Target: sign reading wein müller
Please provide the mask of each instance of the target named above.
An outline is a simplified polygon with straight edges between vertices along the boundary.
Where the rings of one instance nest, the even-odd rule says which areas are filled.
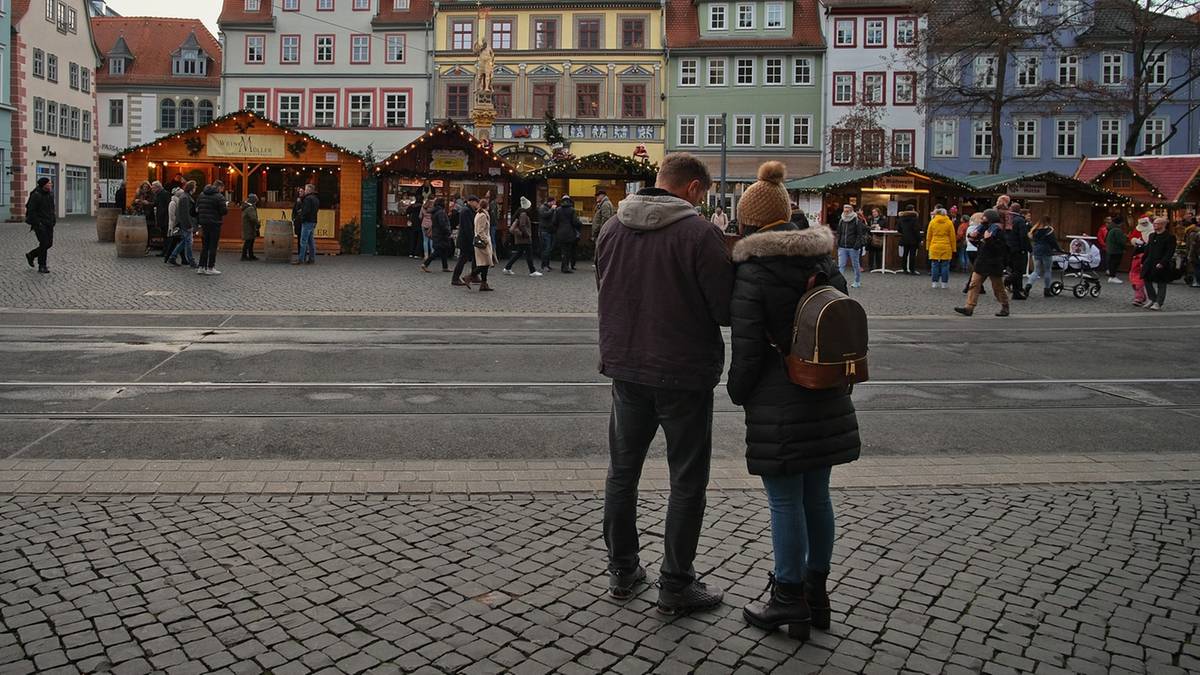
[[[209,134],[207,137],[206,152],[207,157],[261,159],[280,158],[284,157],[284,138],[280,136],[238,134]]]

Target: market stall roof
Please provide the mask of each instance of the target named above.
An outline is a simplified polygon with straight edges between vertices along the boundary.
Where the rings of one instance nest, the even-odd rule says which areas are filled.
[[[126,148],[115,155],[115,159],[120,160],[132,153],[147,150],[168,141],[187,136],[193,136],[201,132],[224,126],[226,122],[234,122],[235,130],[239,133],[251,133],[252,129],[261,124],[268,128],[299,137],[298,140],[310,141],[320,145],[329,150],[335,151],[360,162],[364,161],[360,154],[342,146],[324,140],[318,137],[279,124],[250,110],[239,110],[214,119],[210,122],[166,135],[147,143]]]
[[[908,175],[938,183],[966,192],[974,191],[974,187],[963,182],[947,176],[909,166],[910,167],[883,167],[867,169],[830,171],[806,177],[794,179],[785,183],[786,190],[804,193],[820,193],[877,178]]]
[[[431,128],[419,137],[375,165],[376,175],[389,174],[410,177],[433,178],[481,178],[490,179],[515,176],[515,168],[498,155],[493,148],[489,147],[453,120],[448,119]],[[468,158],[466,166],[468,170],[446,169],[439,170],[430,156],[423,154],[427,150],[444,150],[448,151],[465,150],[475,155],[479,161],[472,161]]]
[[[1128,198],[1094,184],[1084,182],[1068,176],[1051,171],[1041,172],[1001,174],[978,174],[965,176],[960,180],[981,192],[998,192],[1006,190],[1016,184],[1026,182],[1043,182],[1068,187],[1079,191],[1090,198],[1107,201],[1126,202]]]
[[[1200,155],[1164,155],[1127,158],[1095,158],[1082,160],[1074,176],[1077,180],[1098,184],[1115,169],[1127,167],[1131,170],[1132,176],[1145,186],[1158,198],[1169,204],[1181,204],[1186,194],[1200,184]]]
[[[627,180],[653,183],[657,176],[658,165],[605,151],[563,161],[551,163],[528,173],[525,177],[532,179],[571,178],[623,178]]]

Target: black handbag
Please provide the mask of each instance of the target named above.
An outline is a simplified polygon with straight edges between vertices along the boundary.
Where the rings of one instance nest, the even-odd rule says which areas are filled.
[[[473,242],[473,246],[478,249],[484,249],[488,248],[488,242],[479,235],[475,235]]]

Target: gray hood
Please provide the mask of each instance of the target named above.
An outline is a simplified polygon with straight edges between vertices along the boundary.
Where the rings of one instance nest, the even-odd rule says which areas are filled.
[[[672,195],[659,196],[631,195],[621,201],[617,209],[618,221],[626,227],[635,230],[649,231],[663,229],[683,219],[697,215],[695,207],[686,201]]]

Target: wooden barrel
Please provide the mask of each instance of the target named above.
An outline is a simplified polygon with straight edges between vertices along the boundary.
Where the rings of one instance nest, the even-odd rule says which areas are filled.
[[[116,222],[121,210],[118,208],[98,208],[96,216],[96,225],[97,237],[99,242],[113,242],[115,237],[115,232]]]
[[[290,221],[282,220],[268,220],[265,229],[265,259],[270,262],[288,262],[292,259],[295,248],[293,226]]]
[[[142,257],[146,254],[148,233],[145,217],[141,215],[120,215],[117,219],[115,229],[115,238],[118,257]]]

